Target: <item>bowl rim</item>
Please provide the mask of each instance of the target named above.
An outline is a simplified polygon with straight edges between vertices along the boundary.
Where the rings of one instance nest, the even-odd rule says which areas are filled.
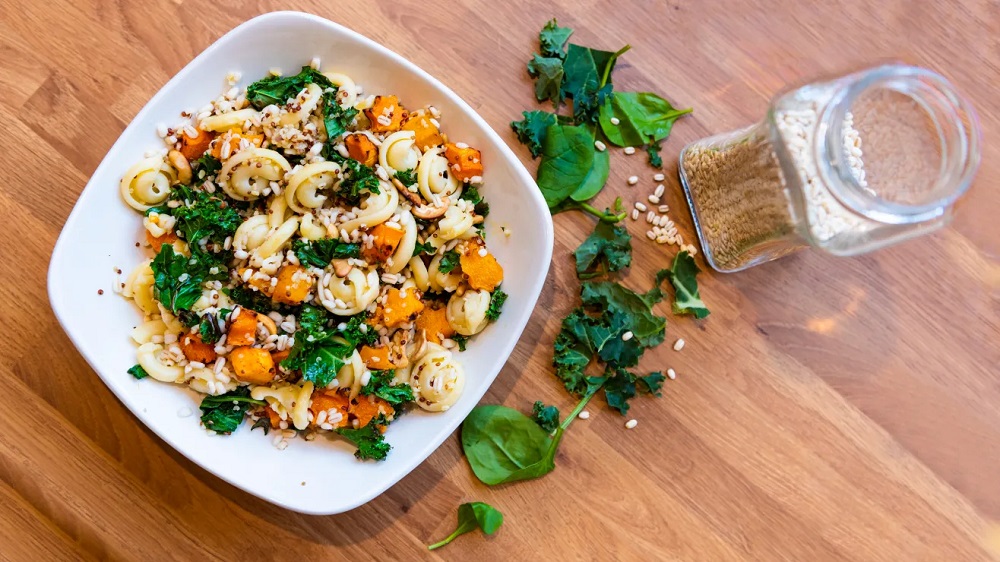
[[[95,179],[107,174],[106,168],[118,164],[107,157],[123,143],[129,131],[139,126],[167,95],[171,85],[185,81],[203,61],[211,58],[229,42],[257,26],[277,24],[318,24],[344,36],[348,41],[363,44],[391,60],[427,83],[443,97],[465,111],[477,129],[499,149],[498,155],[508,162],[517,178],[526,185],[536,187],[527,193],[533,207],[545,210],[540,227],[542,236],[539,266],[545,268],[530,285],[526,300],[531,301],[507,333],[514,337],[505,338],[497,356],[504,359],[498,362],[480,398],[469,407],[469,412],[492,386],[520,339],[541,294],[551,263],[554,240],[553,223],[545,202],[533,178],[502,137],[466,102],[445,84],[412,62],[379,43],[345,26],[317,15],[296,11],[275,11],[256,16],[238,25],[214,41],[165,83],[134,116],[91,175],[63,225],[49,261],[47,277],[47,292],[50,306],[61,327],[94,372],[118,400],[154,434],[188,460],[234,487],[268,502],[296,512],[314,515],[329,515],[349,511],[374,499],[408,475],[440,447],[460,426],[468,411],[447,432],[443,431],[428,443],[425,454],[412,455],[399,465],[398,469],[368,493],[350,497],[340,503],[323,505],[294,503],[266,490],[248,488],[230,478],[227,472],[205,464],[195,457],[194,450],[186,446],[171,432],[147,420],[148,416],[108,384],[97,364],[97,352],[80,344],[76,335],[71,303],[65,302],[59,291],[60,268],[69,245],[68,234],[84,212],[80,202],[88,191],[96,188]]]

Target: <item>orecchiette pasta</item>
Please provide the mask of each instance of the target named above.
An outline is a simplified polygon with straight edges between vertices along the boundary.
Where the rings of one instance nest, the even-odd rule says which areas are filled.
[[[427,350],[411,369],[410,384],[413,389],[416,403],[422,408],[429,411],[443,411],[449,409],[460,397],[465,385],[465,376],[464,369],[454,358],[452,353],[446,349],[436,344],[427,344]]]
[[[120,191],[124,200],[129,206],[138,211],[143,212],[166,201],[170,194],[171,186],[176,180],[177,176],[175,170],[161,157],[150,157],[143,160],[134,165],[125,172],[120,183]]]
[[[406,108],[405,99],[388,92],[366,95],[348,75],[322,71],[316,59],[296,75],[272,76],[249,87],[232,86],[206,106],[183,115],[183,123],[157,126],[166,150],[150,152],[124,173],[118,189],[125,204],[143,214],[142,247],[153,256],[138,265],[115,287],[144,313],[130,333],[139,363],[126,371],[137,379],[180,384],[202,395],[200,419],[205,428],[220,435],[233,432],[249,416],[255,428],[262,425],[280,450],[295,435],[349,437],[351,429],[369,428],[358,457],[383,459],[389,447],[377,441],[406,408],[445,411],[461,397],[466,375],[456,356],[464,338],[482,332],[502,302],[502,270],[490,259],[476,260],[471,251],[487,252],[477,205],[463,199],[463,167],[450,168],[448,158],[480,152],[460,143],[450,144],[438,121],[441,112],[431,106]],[[475,289],[495,286],[493,293]]]
[[[229,158],[225,163],[219,174],[219,182],[228,196],[240,201],[249,201],[259,198],[269,187],[269,182],[279,180],[290,168],[288,161],[279,153],[272,150],[254,147],[250,147],[237,153]]]
[[[467,290],[463,295],[454,294],[449,300],[446,312],[446,318],[453,329],[458,333],[465,336],[472,336],[482,331],[490,321],[486,315],[489,308],[491,297],[489,292],[481,290]]]

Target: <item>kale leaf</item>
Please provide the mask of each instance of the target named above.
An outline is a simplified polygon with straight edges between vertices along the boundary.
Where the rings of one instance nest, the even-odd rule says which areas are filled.
[[[475,213],[485,218],[490,214],[490,207],[481,194],[476,186],[468,185],[463,190],[459,198],[459,199],[469,201],[474,207]]]
[[[594,232],[580,245],[574,253],[576,264],[576,271],[579,278],[583,279],[593,277],[603,273],[616,272],[629,266],[632,258],[631,251],[630,236],[624,227],[600,221],[596,225]]]
[[[431,244],[426,242],[417,242],[415,245],[413,255],[418,256],[422,254],[432,255],[436,253],[437,249]]]
[[[360,394],[367,396],[373,395],[384,400],[397,409],[404,404],[415,400],[412,387],[406,383],[395,385],[392,384],[395,373],[391,370],[379,371],[381,370],[372,370],[371,377],[367,385],[361,387]]]
[[[368,459],[380,461],[385,459],[391,447],[385,440],[379,426],[386,425],[385,417],[380,415],[363,427],[355,429],[346,427],[337,429],[337,433],[352,442],[358,448],[354,455],[359,459],[364,460]]]
[[[658,140],[656,141],[652,141],[645,147],[650,165],[655,168],[662,168],[663,164],[662,156],[659,154],[662,150],[662,140]]]
[[[149,376],[147,371],[140,365],[136,364],[128,369],[127,372],[135,378],[135,379],[140,380]]]
[[[266,404],[261,400],[257,400],[250,397],[250,388],[244,386],[218,396],[205,396],[201,403],[200,408],[202,412],[201,420],[205,427],[217,433],[227,434],[231,433],[237,429],[247,412],[253,406]]]
[[[489,306],[485,315],[488,320],[492,321],[496,321],[499,317],[502,311],[503,306],[508,297],[508,296],[505,292],[498,288],[491,294]]]
[[[322,98],[324,126],[326,130],[328,139],[335,139],[348,130],[358,113],[358,110],[353,107],[349,107],[345,108],[339,105],[337,98],[337,91],[325,91]]]
[[[227,237],[232,237],[242,222],[240,215],[227,203],[220,198],[206,192],[195,190],[185,186],[175,186],[171,191],[170,200],[182,202],[180,206],[173,208],[162,206],[149,210],[172,215],[176,220],[175,230],[190,244],[195,245],[204,240],[222,245]]]
[[[676,255],[670,270],[669,278],[675,289],[675,297],[671,308],[675,314],[692,314],[699,319],[707,317],[710,313],[699,294],[696,276],[700,271],[691,255],[685,250]]]
[[[327,387],[358,345],[362,343],[369,344],[378,338],[376,330],[368,328],[364,321],[363,315],[356,315],[346,320],[335,319],[324,309],[304,304],[298,314],[299,325],[294,342],[288,357],[281,362],[281,366],[288,370],[300,370],[303,379],[312,382],[318,387]]]
[[[457,345],[460,352],[464,352],[466,350],[469,339],[469,336],[465,336],[457,333],[450,337]]]
[[[269,105],[283,105],[296,96],[310,83],[315,83],[323,88],[335,88],[331,81],[319,71],[305,65],[298,74],[291,76],[267,76],[251,84],[247,89],[247,99],[254,108],[260,110]]]
[[[532,417],[537,424],[543,429],[549,433],[553,433],[560,424],[559,409],[552,405],[546,406],[542,401],[536,401],[533,406],[532,413]]]
[[[363,192],[369,192],[375,194],[380,193],[380,182],[373,168],[351,158],[345,158],[341,164],[342,168],[342,178],[339,189],[338,194],[352,204],[359,204]]]
[[[440,272],[445,274],[449,273],[460,265],[460,255],[456,250],[452,249],[443,254],[440,260],[438,268]]]
[[[526,146],[527,146],[533,158],[539,157],[542,153],[542,147],[546,132],[549,127],[556,124],[557,120],[555,114],[546,111],[538,110],[521,112],[524,118],[520,121],[511,122],[511,126],[519,141]]]
[[[545,24],[539,34],[539,38],[541,54],[546,57],[553,57],[561,59],[566,57],[565,44],[573,33],[573,29],[566,27],[561,27],[557,25],[557,20],[554,18]]]
[[[224,287],[223,291],[230,299],[235,304],[246,309],[265,314],[277,308],[270,297],[261,292],[252,290],[242,286],[236,286],[232,287]]]
[[[410,186],[415,184],[418,182],[416,173],[412,168],[407,170],[399,170],[395,172],[394,177],[400,181],[404,186]]]
[[[217,314],[213,313],[205,313],[200,317],[199,326],[199,335],[202,342],[208,344],[216,344],[222,336],[222,332],[219,326],[219,318],[226,318],[231,310],[227,309],[220,309]]]
[[[321,239],[313,241],[302,239],[297,239],[292,242],[292,250],[302,264],[323,268],[327,267],[333,259],[357,258],[360,254],[360,244],[343,242],[339,239]]]
[[[207,152],[193,162],[193,166],[197,177],[202,180],[206,179],[207,177],[216,175],[221,169],[222,165],[220,161],[209,153]]]
[[[151,263],[154,276],[154,296],[174,315],[180,315],[181,311],[188,311],[202,295],[202,283],[207,280],[223,279],[226,275],[226,267],[211,254],[195,251],[189,259],[174,252],[173,246],[165,243]]]
[[[536,54],[527,65],[527,69],[530,76],[535,79],[535,98],[540,102],[548,100],[552,101],[557,110],[562,100],[561,87],[564,76],[563,62],[560,58],[550,57],[544,57]]]

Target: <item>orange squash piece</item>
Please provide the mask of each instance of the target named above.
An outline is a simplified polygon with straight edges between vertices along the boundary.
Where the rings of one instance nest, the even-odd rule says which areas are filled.
[[[209,150],[211,142],[215,137],[217,133],[196,129],[199,135],[193,138],[182,131],[179,134],[181,145],[180,151],[189,162],[193,162],[203,156],[205,152]]]
[[[403,130],[413,131],[415,135],[414,141],[421,150],[425,151],[429,148],[435,147],[443,143],[444,139],[439,130],[431,120],[431,118],[425,115],[419,116],[412,116],[405,121],[402,126]]]
[[[286,264],[280,268],[277,274],[277,282],[272,295],[273,302],[295,305],[302,303],[310,291],[312,284],[311,278],[304,268],[298,265]]]
[[[238,151],[240,146],[240,140],[245,139],[255,146],[260,147],[264,139],[262,134],[246,134],[241,132],[237,129],[231,130],[231,134],[228,141],[229,147],[229,154],[231,155]],[[222,149],[223,144],[222,137],[219,137],[211,143],[211,154],[217,159],[221,159]]]
[[[393,95],[381,96],[375,97],[372,107],[364,110],[364,113],[371,123],[371,131],[377,133],[384,133],[393,132],[399,130],[402,124],[408,117],[408,112],[399,102],[397,97]],[[381,116],[382,120],[378,120]]]
[[[368,234],[372,235],[374,239],[372,247],[365,246],[362,251],[362,257],[370,263],[383,263],[394,254],[400,243],[405,233],[404,230],[392,227],[382,223],[373,228],[368,230]]]
[[[159,237],[155,237],[150,234],[148,230],[147,230],[145,235],[147,243],[151,246],[154,252],[159,252],[163,244],[172,244],[180,238],[173,232],[168,232]]]
[[[244,308],[243,308],[234,320],[230,324],[226,341],[226,345],[237,346],[248,346],[254,343],[256,336],[257,324],[256,313]]]
[[[335,410],[342,415],[341,420],[334,422],[330,422],[334,428],[345,427],[348,423],[350,406],[350,402],[346,395],[332,390],[323,390],[314,392],[309,410],[313,415],[314,420],[318,417],[319,413],[323,411]]]
[[[433,308],[427,305],[417,318],[415,324],[417,331],[423,330],[425,335],[425,339],[430,342],[441,344],[443,338],[450,338],[456,333],[447,319],[446,309],[442,307]]]
[[[270,297],[273,293],[273,288],[270,283],[258,277],[251,276],[249,280],[245,283],[257,291],[262,293]],[[241,279],[243,275],[248,268],[242,267],[237,270]]]
[[[412,287],[402,290],[396,288],[392,288],[386,293],[384,302],[382,308],[382,316],[383,322],[386,327],[394,327],[409,320],[421,312],[424,308],[424,304],[420,299],[421,296],[419,291]]]
[[[271,428],[276,430],[280,429],[280,424],[282,421],[280,415],[269,406],[265,406],[265,410],[271,424]]]
[[[270,352],[271,357],[276,366],[286,359],[287,359],[290,354],[291,349],[286,349],[281,351],[275,350]]]
[[[388,417],[394,415],[394,410],[391,405],[382,399],[371,396],[358,396],[356,400],[350,406],[350,414],[357,419],[360,427],[365,427],[376,417],[381,413]]]
[[[378,149],[373,142],[367,135],[360,133],[354,133],[347,136],[344,141],[348,154],[351,158],[369,166],[374,166],[378,160]]]
[[[194,334],[186,333],[180,339],[179,344],[183,353],[188,360],[199,362],[206,365],[213,362],[217,359],[217,354],[215,351],[214,346],[203,342],[199,334]]]
[[[237,347],[230,352],[229,358],[235,372],[236,377],[245,382],[260,385],[267,384],[273,380],[275,373],[275,364],[269,352],[263,349],[250,347]]]
[[[359,354],[362,360],[369,369],[376,370],[390,370],[399,368],[402,366],[393,362],[389,347],[385,346],[373,347],[365,345],[359,349]]]
[[[481,158],[481,152],[474,148],[466,146],[462,148],[452,142],[445,145],[445,157],[449,164],[449,170],[455,177],[461,181],[466,182],[477,176],[481,178],[484,170]]]
[[[479,290],[493,291],[503,280],[503,269],[491,253],[481,251],[486,247],[478,240],[472,240],[467,245],[465,250],[460,257],[460,264],[463,274],[466,278],[470,287]]]

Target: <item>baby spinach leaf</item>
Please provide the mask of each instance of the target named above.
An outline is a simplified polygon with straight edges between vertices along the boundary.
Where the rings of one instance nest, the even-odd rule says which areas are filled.
[[[559,411],[556,407],[551,405],[547,406],[541,401],[536,401],[533,406],[532,411],[532,417],[539,426],[550,434],[554,432],[559,425],[560,420]]]
[[[544,139],[542,160],[538,172],[538,185],[550,209],[555,209],[558,205],[581,189],[592,191],[594,184],[602,186],[606,183],[608,170],[607,161],[596,157],[597,152],[594,147],[594,132],[587,127],[555,124],[549,127]]]
[[[573,115],[577,123],[591,123],[597,121],[600,108],[611,96],[612,88],[610,78],[617,58],[629,49],[628,45],[614,53],[570,44],[563,67],[564,77],[561,88],[561,96],[573,99]]]
[[[594,232],[575,250],[576,269],[578,277],[582,279],[593,277],[602,273],[615,272],[630,266],[632,256],[631,251],[630,236],[624,227],[605,222],[597,221]]]
[[[521,121],[512,122],[511,126],[520,142],[527,146],[533,158],[537,158],[542,152],[542,146],[547,128],[557,123],[555,114],[546,111],[538,110],[522,112],[523,118]]]
[[[597,195],[603,188],[607,181],[609,175],[610,161],[609,153],[606,151],[598,151],[594,148],[592,167],[578,188],[571,194],[571,200],[579,202],[588,201]]]
[[[673,124],[677,119],[691,112],[691,108],[680,110],[676,109],[665,99],[655,94],[646,92],[625,92],[616,94],[602,103],[599,115],[599,123],[604,134],[610,142],[618,146],[642,146],[648,142],[662,140],[669,135]],[[611,118],[617,118],[620,122],[616,125],[611,122]]]
[[[501,512],[488,504],[481,502],[472,502],[460,505],[458,511],[458,525],[455,531],[443,540],[427,547],[431,551],[448,544],[461,535],[472,531],[478,528],[488,535],[495,533],[503,522],[503,516]]]
[[[497,405],[484,405],[475,407],[462,425],[462,442],[464,451],[477,478],[488,485],[494,485],[540,477],[555,469],[554,458],[563,431],[559,429],[552,437],[530,418],[513,409]]]

